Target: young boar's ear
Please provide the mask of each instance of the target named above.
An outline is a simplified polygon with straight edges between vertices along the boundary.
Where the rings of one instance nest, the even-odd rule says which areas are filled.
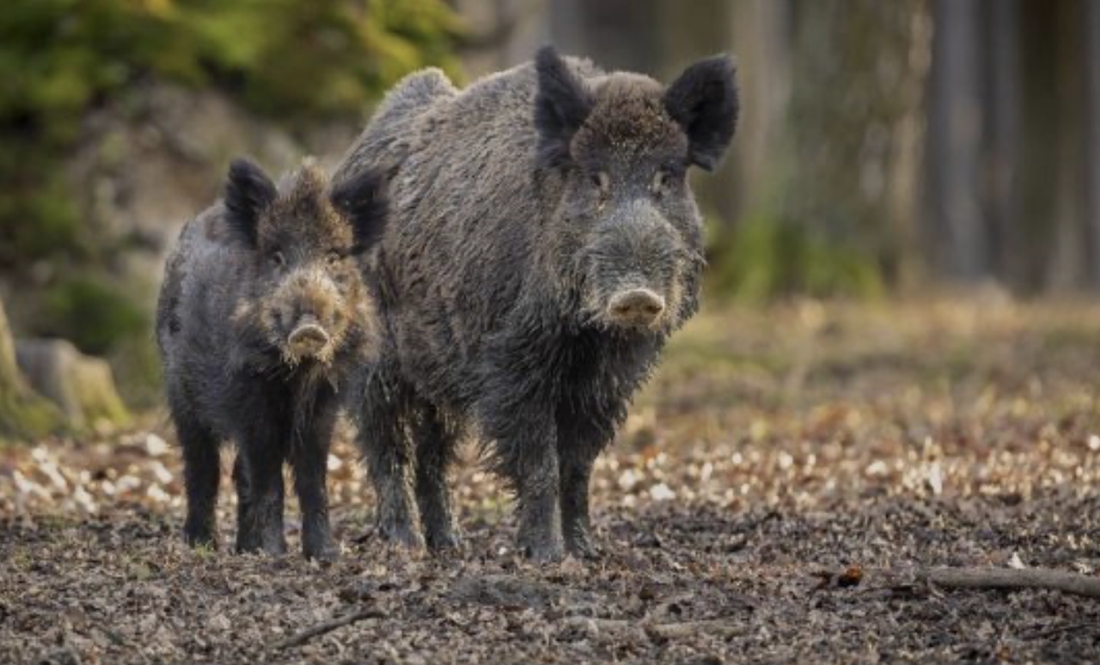
[[[385,178],[378,171],[366,170],[337,184],[330,194],[330,200],[333,206],[348,219],[353,228],[355,240],[352,253],[361,253],[375,244],[383,232],[388,216],[388,203],[385,191]]]
[[[547,46],[538,51],[535,62],[538,83],[535,104],[535,123],[539,136],[539,159],[545,166],[554,167],[567,163],[570,159],[570,143],[574,134],[587,117],[593,105],[591,97],[583,82],[576,78],[553,47]]]
[[[734,135],[739,111],[739,103],[735,80],[735,67],[731,57],[720,55],[697,62],[689,67],[669,86],[664,95],[664,104],[667,111],[683,128],[689,140],[689,158],[691,162],[708,171],[716,167]]]
[[[255,248],[258,243],[257,224],[261,213],[276,197],[275,185],[259,166],[244,158],[238,158],[233,160],[230,166],[225,196],[225,206],[229,214],[227,218],[231,229],[248,247]]]

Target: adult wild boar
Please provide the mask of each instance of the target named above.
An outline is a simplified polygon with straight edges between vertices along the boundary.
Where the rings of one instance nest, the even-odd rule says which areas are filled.
[[[285,553],[282,464],[291,462],[302,513],[302,546],[307,558],[333,559],[338,552],[330,533],[326,488],[326,464],[337,404],[336,395],[354,368],[373,359],[380,345],[376,310],[355,257],[376,242],[386,218],[381,179],[368,169],[330,189],[325,175],[308,161],[278,188],[255,164],[236,159],[230,167],[224,200],[186,224],[168,261],[157,310],[156,332],[163,359],[167,399],[183,450],[188,508],[184,536],[189,543],[215,545],[215,505],[219,481],[219,443],[232,438],[238,449],[233,475],[239,499],[237,550]]]
[[[445,478],[456,441],[467,431],[477,435],[497,468],[518,493],[518,547],[536,560],[555,560],[567,550],[583,557],[595,554],[589,526],[588,485],[594,458],[611,440],[634,392],[652,371],[667,337],[696,311],[702,256],[701,219],[685,175],[692,164],[712,170],[734,135],[738,106],[732,61],[723,55],[695,63],[667,88],[640,74],[602,71],[587,61],[561,57],[548,46],[530,63],[482,79],[460,93],[437,69],[410,75],[391,92],[334,177],[339,181],[369,168],[383,169],[390,179],[391,223],[381,237],[375,268],[387,343],[379,363],[364,369],[360,416],[361,442],[377,492],[379,530],[389,538],[418,546],[414,499],[429,548],[456,544]]]

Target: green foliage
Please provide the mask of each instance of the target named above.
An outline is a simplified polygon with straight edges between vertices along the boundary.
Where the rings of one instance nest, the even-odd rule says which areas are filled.
[[[820,297],[828,296],[879,297],[885,292],[885,286],[881,271],[867,254],[813,234],[804,225],[766,216],[749,217],[732,232],[717,238],[710,249],[712,269],[708,272],[708,289],[744,301],[759,302],[770,298],[797,293]]]
[[[91,277],[77,277],[60,282],[45,294],[43,315],[46,331],[69,339],[84,352],[100,355],[110,351],[117,340],[149,330],[149,317],[118,289],[104,280]]]

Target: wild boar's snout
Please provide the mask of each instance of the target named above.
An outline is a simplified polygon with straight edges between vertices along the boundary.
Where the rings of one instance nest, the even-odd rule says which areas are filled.
[[[636,288],[617,293],[611,298],[608,308],[608,315],[611,320],[620,325],[642,327],[651,325],[661,314],[665,308],[665,301],[661,296],[646,288]]]

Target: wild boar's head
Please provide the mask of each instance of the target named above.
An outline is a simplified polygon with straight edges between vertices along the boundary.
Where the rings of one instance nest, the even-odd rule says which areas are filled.
[[[231,164],[225,198],[228,226],[236,241],[245,247],[253,262],[253,285],[238,317],[260,327],[259,333],[280,356],[283,362],[293,368],[308,360],[327,366],[353,330],[359,333],[377,319],[373,304],[363,284],[355,257],[374,244],[380,235],[387,217],[381,178],[369,170],[331,190],[324,174],[309,160],[278,188],[258,166],[241,158]]]
[[[667,88],[645,76],[619,72],[583,79],[549,46],[538,53],[536,60],[537,89],[534,116],[538,137],[538,167],[560,173],[562,196],[552,228],[565,282],[575,289],[584,322],[611,329],[668,333],[689,317],[697,306],[698,281],[703,262],[700,216],[685,175],[692,164],[710,170],[718,164],[733,136],[739,109],[732,62],[726,55],[697,61]]]

